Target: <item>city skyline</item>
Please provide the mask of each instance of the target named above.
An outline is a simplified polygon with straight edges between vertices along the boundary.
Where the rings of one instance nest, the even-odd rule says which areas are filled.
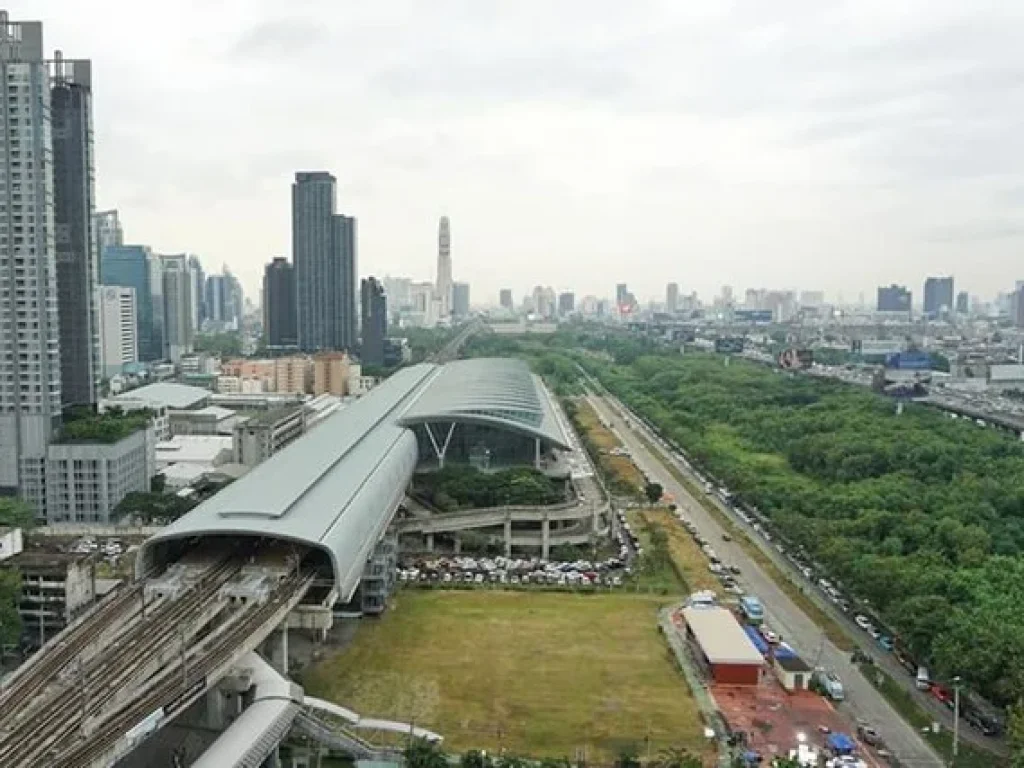
[[[142,8],[112,1],[109,24],[86,24],[93,10],[62,0],[39,0],[29,14],[47,22],[47,38],[90,53],[104,85],[95,105],[99,206],[121,208],[136,241],[165,252],[196,252],[212,263],[228,263],[255,296],[266,260],[288,249],[287,180],[299,168],[335,168],[339,175],[339,206],[360,218],[364,274],[401,274],[430,279],[436,218],[444,212],[458,223],[460,274],[482,297],[503,286],[547,283],[603,295],[605,283],[627,278],[638,296],[662,296],[666,279],[709,296],[718,284],[808,285],[855,295],[891,282],[917,285],[919,275],[961,273],[960,284],[972,294],[989,295],[1012,286],[1024,230],[1017,208],[1021,156],[1012,110],[1020,21],[993,8],[918,6],[922,13],[886,11],[883,6],[823,7],[808,15],[790,2],[757,12],[646,5],[627,9],[570,2],[542,9],[503,4],[486,12],[461,6],[397,11],[396,4],[310,3],[284,17],[262,2],[241,9],[203,6],[203,28],[184,35],[149,28]],[[510,209],[531,226],[511,231],[504,224]],[[323,101],[324,89],[343,95],[335,107]],[[713,89],[700,72],[723,73]],[[203,80],[203,89],[181,88],[192,76]],[[594,220],[615,221],[615,228],[592,227]],[[255,72],[267,88],[248,88]],[[446,30],[440,41],[425,29]]]

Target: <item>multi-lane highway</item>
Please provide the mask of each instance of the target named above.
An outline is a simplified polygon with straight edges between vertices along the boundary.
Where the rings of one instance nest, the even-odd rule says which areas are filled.
[[[673,496],[704,538],[712,542],[722,558],[740,567],[745,587],[763,600],[768,623],[809,662],[836,669],[843,681],[848,699],[839,706],[851,719],[867,721],[881,734],[891,752],[905,765],[926,768],[942,768],[943,762],[912,726],[906,723],[850,660],[850,656],[833,645],[818,626],[787,596],[739,544],[723,539],[724,530],[720,524],[665,467],[646,445],[652,445],[662,459],[676,463],[671,453],[660,448],[653,435],[645,434],[642,441],[640,435],[645,429],[636,418],[625,419],[616,400],[591,395],[590,401],[605,422],[611,425],[639,467],[650,478],[659,483]]]

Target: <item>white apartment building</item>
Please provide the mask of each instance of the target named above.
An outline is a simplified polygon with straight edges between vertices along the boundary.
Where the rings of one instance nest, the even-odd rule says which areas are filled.
[[[151,478],[155,475],[155,452],[156,438],[153,426],[149,425],[113,443],[87,442],[62,442],[50,444],[48,454],[46,488],[47,495],[46,506],[48,523],[109,523],[115,506],[131,491],[149,491]]]
[[[49,80],[43,52],[41,22],[11,22],[4,11],[0,16],[0,234],[0,493],[18,493],[41,513],[46,509],[46,449],[59,422],[61,406],[61,378],[56,276],[53,171]]]
[[[101,346],[101,356],[103,375],[108,378],[121,371],[124,364],[138,362],[139,356],[137,333],[137,309],[135,291],[132,287],[111,285],[99,287],[99,295]]]

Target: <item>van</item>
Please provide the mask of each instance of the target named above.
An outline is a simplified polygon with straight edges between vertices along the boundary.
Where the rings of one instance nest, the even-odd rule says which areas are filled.
[[[834,701],[843,701],[845,697],[845,691],[841,680],[837,674],[831,670],[827,670],[821,667],[816,667],[813,673],[813,677],[818,683],[829,698]]]
[[[931,685],[930,676],[927,669],[923,666],[919,666],[917,671],[915,683],[918,690],[926,691],[930,689]]]

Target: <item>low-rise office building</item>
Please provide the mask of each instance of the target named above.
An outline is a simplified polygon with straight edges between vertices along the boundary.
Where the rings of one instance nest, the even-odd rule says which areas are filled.
[[[171,439],[158,443],[155,450],[156,470],[167,478],[169,487],[181,487],[170,482],[170,477],[183,478],[190,476],[196,478],[213,471],[218,467],[232,460],[232,437],[218,435],[175,435]],[[190,467],[191,471],[185,471],[185,467]]]
[[[31,647],[40,647],[57,634],[95,602],[95,565],[90,555],[59,552],[33,548],[21,552],[0,562],[0,568],[16,569],[20,575],[21,589],[18,611],[22,621],[22,637]]]
[[[306,427],[304,407],[295,406],[261,412],[234,426],[233,431],[233,444],[234,462],[251,467],[256,466],[304,434]]]
[[[313,394],[317,396],[327,393],[339,396],[343,396],[349,393],[349,381],[352,370],[355,365],[345,352],[322,352],[314,356],[313,361],[314,372],[313,377]]]
[[[233,410],[219,406],[211,405],[200,409],[192,410],[173,410],[169,412],[170,435],[231,435],[234,426],[245,417],[240,416]]]
[[[145,424],[116,439],[103,435],[92,437],[69,437],[66,432],[48,447],[46,474],[47,523],[108,523],[115,507],[129,492],[147,492],[155,472],[155,430],[151,424]]]

